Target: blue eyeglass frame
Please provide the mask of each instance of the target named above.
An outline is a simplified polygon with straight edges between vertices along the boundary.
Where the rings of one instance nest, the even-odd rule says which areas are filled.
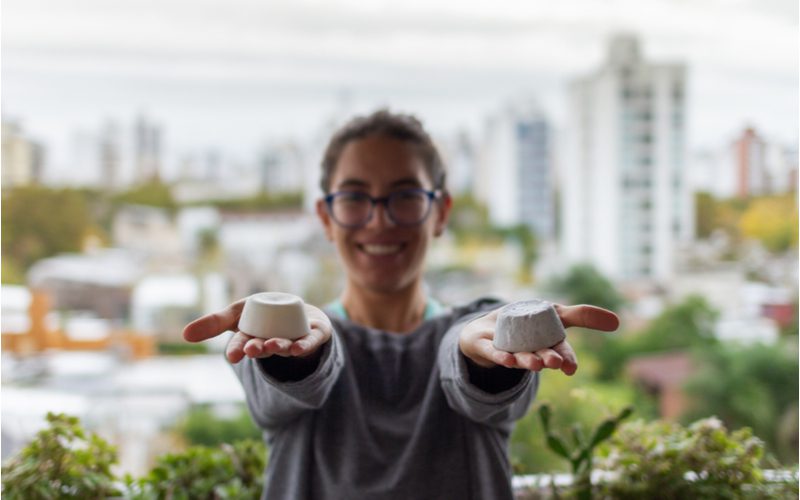
[[[395,224],[399,226],[409,227],[420,225],[427,219],[430,214],[433,202],[441,196],[442,190],[436,189],[431,191],[419,188],[411,188],[397,191],[383,197],[373,197],[365,193],[360,192],[342,191],[328,194],[324,198],[328,213],[335,222],[342,227],[353,229],[362,227],[368,224],[372,219],[374,215],[376,205],[382,204],[389,219]],[[389,201],[392,197],[407,193],[421,193],[426,195],[430,202],[426,212],[418,222],[412,223],[402,223],[395,220],[388,205]],[[345,224],[336,219],[333,213],[332,205],[336,198],[344,195],[358,195],[371,202],[369,214],[362,224],[351,225]]]

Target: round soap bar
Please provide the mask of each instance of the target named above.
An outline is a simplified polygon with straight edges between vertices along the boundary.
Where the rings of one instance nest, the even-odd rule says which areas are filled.
[[[533,352],[554,346],[566,338],[566,334],[562,323],[555,309],[551,303],[540,300],[531,300],[511,303],[503,307],[499,312],[493,344],[496,349],[508,352]]]
[[[251,336],[267,339],[272,338],[283,338],[294,340],[304,336],[310,333],[302,298],[287,293],[275,292],[266,292],[252,295],[246,299],[238,325],[239,330]]]

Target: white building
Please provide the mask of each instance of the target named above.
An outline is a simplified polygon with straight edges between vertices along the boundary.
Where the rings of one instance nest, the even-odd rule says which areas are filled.
[[[15,186],[35,184],[41,180],[42,170],[43,148],[36,142],[27,137],[18,124],[9,122],[2,122],[2,167],[0,171],[2,175],[1,181],[3,188],[10,188]]]
[[[552,175],[551,128],[548,119],[533,106],[509,107],[488,122],[486,141],[481,160],[480,172],[476,177],[475,191],[476,197],[487,205],[491,222],[499,226],[527,225],[542,239],[549,239],[554,235],[555,215]]]
[[[564,167],[561,198],[563,214],[562,250],[568,262],[589,262],[614,279],[653,279],[659,281],[669,278],[673,272],[674,252],[679,242],[690,240],[693,234],[693,204],[685,177],[685,87],[686,71],[683,64],[654,64],[642,59],[637,38],[629,36],[618,36],[611,41],[608,61],[598,71],[573,83],[570,90],[568,125],[569,136],[565,138]]]

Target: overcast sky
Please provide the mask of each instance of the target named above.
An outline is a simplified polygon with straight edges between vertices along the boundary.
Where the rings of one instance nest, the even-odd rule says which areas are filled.
[[[294,137],[305,140],[321,130],[322,123],[337,110],[342,95],[348,95],[355,111],[385,105],[419,114],[437,134],[447,134],[461,127],[477,133],[486,116],[512,99],[535,96],[558,124],[563,122],[566,83],[595,70],[603,61],[609,35],[621,30],[639,34],[646,58],[688,64],[690,147],[721,146],[748,122],[771,138],[795,144],[798,136],[798,9],[797,0],[591,0],[466,2],[421,0],[386,1],[322,0],[4,0],[2,16],[2,111],[5,118],[20,119],[26,130],[45,142],[58,157],[67,157],[66,147],[76,130],[95,131],[109,117],[128,124],[142,111],[165,125],[167,146],[172,154],[215,147],[247,161],[264,141]]]

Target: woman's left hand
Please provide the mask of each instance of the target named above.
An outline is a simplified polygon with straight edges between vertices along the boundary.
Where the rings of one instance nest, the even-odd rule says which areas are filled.
[[[540,371],[545,368],[559,369],[569,376],[577,371],[577,359],[574,351],[566,339],[551,347],[532,352],[511,353],[494,348],[493,342],[499,310],[495,310],[469,323],[462,330],[459,340],[459,347],[463,354],[477,365],[488,368],[499,365],[504,367]],[[554,304],[555,309],[565,328],[580,327],[604,331],[615,331],[619,325],[619,318],[611,311],[591,305],[566,306]]]

